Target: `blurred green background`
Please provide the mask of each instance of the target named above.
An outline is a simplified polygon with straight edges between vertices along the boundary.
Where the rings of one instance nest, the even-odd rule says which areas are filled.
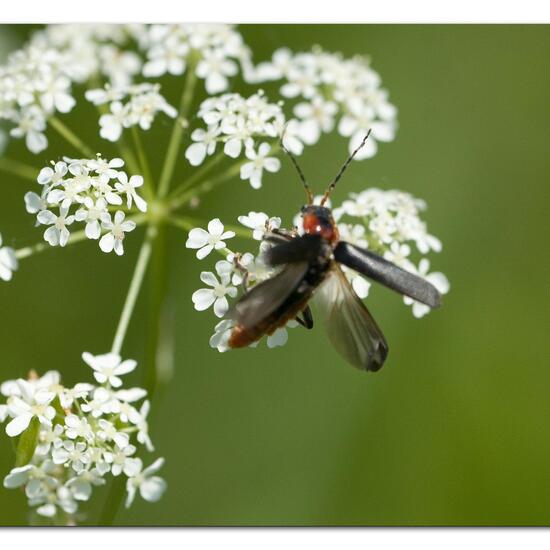
[[[350,191],[372,186],[403,189],[427,200],[429,228],[445,243],[443,253],[432,258],[432,268],[446,273],[453,285],[442,309],[418,321],[393,293],[376,288],[367,302],[391,345],[387,365],[377,374],[365,374],[346,365],[331,347],[321,327],[309,333],[294,331],[286,347],[219,354],[207,346],[214,315],[193,311],[190,297],[203,267],[184,246],[184,233],[170,233],[170,293],[176,325],[174,378],[155,398],[151,430],[157,454],[167,459],[162,473],[170,485],[162,501],[154,505],[138,500],[130,511],[121,510],[115,522],[130,525],[545,525],[550,524],[550,439],[549,296],[550,258],[548,252],[549,209],[550,29],[544,26],[360,26],[258,25],[239,27],[259,62],[283,45],[299,51],[315,44],[346,55],[369,54],[399,112],[399,130],[394,143],[382,145],[374,160],[353,164],[335,195],[337,204]],[[84,349],[100,354],[109,348],[140,241],[129,237],[124,258],[103,255],[92,242],[49,252],[24,261],[12,284],[1,284],[0,379],[23,376],[29,370],[59,369],[68,385],[92,377],[79,358]],[[234,223],[237,215],[255,209],[283,215],[287,223],[303,199],[303,192],[288,161],[257,193],[244,184],[228,184],[206,199],[194,215]],[[41,236],[24,210],[22,198],[30,183],[3,176],[0,229],[7,243],[16,247],[36,242]],[[307,150],[300,161],[311,182],[321,191],[346,156],[345,142],[334,133]],[[143,361],[148,330],[146,289],[131,325],[122,354]],[[0,524],[26,524],[25,496],[0,488]],[[68,149],[53,139],[51,149],[34,160],[19,143],[10,145],[9,155],[41,165]],[[148,137],[147,145],[158,171],[164,155],[166,128],[162,123]],[[90,142],[97,133],[97,117],[89,107],[79,107],[83,123],[78,129]],[[9,439],[0,436],[0,473],[11,469],[13,456]],[[107,492],[97,489],[88,522],[96,523]],[[0,33],[23,41],[30,27],[2,27]],[[181,82],[166,78],[165,94],[175,104]],[[66,121],[74,129],[78,119],[71,115]],[[141,383],[139,367],[131,381]]]

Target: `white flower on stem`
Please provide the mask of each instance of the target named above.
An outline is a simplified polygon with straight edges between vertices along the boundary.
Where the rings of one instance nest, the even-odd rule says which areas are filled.
[[[129,443],[129,435],[126,433],[118,431],[113,423],[108,421],[104,419],[99,419],[98,423],[99,429],[97,433],[99,438],[104,441],[113,441],[120,449],[124,449]]]
[[[90,197],[86,197],[83,203],[83,207],[76,211],[75,216],[76,221],[86,221],[85,234],[88,239],[97,240],[101,234],[101,228],[100,221],[103,215],[108,212],[107,203],[105,199],[99,198],[95,201]]]
[[[99,55],[104,72],[114,86],[127,86],[131,84],[132,78],[140,72],[142,64],[140,57],[135,52],[121,50],[120,48],[108,44],[102,46],[99,51]]]
[[[110,104],[110,113],[103,114],[99,119],[100,131],[100,136],[105,139],[112,142],[118,141],[122,133],[127,115],[127,110],[123,104],[119,101],[115,101]]]
[[[128,493],[126,501],[126,508],[130,507],[135,497],[136,491],[139,490],[140,494],[144,500],[151,502],[157,502],[162,496],[166,489],[166,483],[161,477],[153,475],[164,465],[164,458],[159,458],[147,468],[143,469],[143,464],[140,458],[135,459],[130,459],[132,462],[131,470],[131,475],[127,481],[126,489]]]
[[[44,231],[44,239],[52,246],[59,246],[63,247],[67,244],[70,234],[67,226],[71,225],[75,219],[73,215],[68,215],[68,207],[61,207],[59,216],[57,216],[49,210],[44,210],[39,212],[37,218],[39,223],[50,226]]]
[[[10,489],[25,486],[25,492],[29,498],[33,498],[45,487],[52,489],[57,485],[57,481],[54,477],[50,475],[55,467],[51,460],[46,460],[39,466],[31,464],[13,468],[8,475],[6,475],[3,481],[3,487]]]
[[[74,414],[70,414],[65,417],[65,433],[69,439],[81,438],[90,441],[94,438],[94,430],[85,417],[80,417]]]
[[[108,414],[110,411],[110,406],[111,394],[104,387],[100,387],[93,390],[92,399],[89,399],[84,403],[81,406],[82,411],[91,414],[94,418],[98,418],[104,414]]]
[[[277,172],[280,168],[280,160],[277,158],[268,156],[271,149],[270,145],[264,142],[259,145],[257,153],[252,147],[247,148],[245,154],[250,161],[242,165],[240,171],[240,175],[241,179],[250,181],[251,186],[255,189],[259,189],[262,184],[262,175],[264,170],[271,172]]]
[[[136,207],[142,212],[147,212],[147,202],[137,194],[136,190],[143,185],[144,181],[142,176],[138,175],[134,175],[129,178],[125,172],[119,172],[118,177],[119,182],[115,183],[115,188],[121,193],[126,194],[128,210],[132,207],[132,202],[135,202]]]
[[[190,230],[186,244],[186,248],[197,249],[196,256],[199,259],[204,259],[214,249],[218,250],[226,248],[225,240],[235,236],[234,231],[224,231],[224,226],[218,217],[208,222],[207,231],[201,228],[194,228]]]
[[[102,104],[118,101],[124,98],[125,94],[121,88],[116,86],[111,86],[110,84],[106,84],[104,88],[87,90],[85,93],[85,98],[89,101],[95,105],[104,105]]]
[[[19,383],[26,388],[26,400],[16,396],[11,396],[8,406],[8,411],[9,415],[12,419],[6,426],[6,432],[8,436],[13,437],[17,436],[27,429],[32,419],[36,417],[41,425],[48,427],[52,425],[52,420],[55,416],[55,410],[50,404],[54,397],[54,394],[46,391],[39,391],[35,392],[26,381],[22,380]]]
[[[41,196],[33,192],[28,192],[24,195],[25,207],[26,211],[31,214],[35,214],[42,210],[47,209],[48,205],[46,198],[46,193],[43,193],[48,191],[48,187],[45,187]]]
[[[46,112],[52,113],[56,110],[62,113],[67,113],[72,110],[77,101],[70,95],[71,82],[67,77],[51,75],[38,80],[36,86],[40,99],[40,103]]]
[[[106,253],[113,251],[120,256],[124,253],[123,241],[125,237],[125,234],[134,230],[136,226],[135,222],[131,220],[125,220],[125,214],[121,211],[117,211],[112,222],[110,214],[106,213],[102,218],[102,227],[108,231],[100,240],[99,245],[101,250]]]
[[[154,448],[148,432],[148,424],[147,419],[150,409],[150,402],[146,399],[142,405],[139,412],[135,410],[129,415],[129,421],[136,425],[138,429],[137,438],[138,442],[145,445],[148,451],[152,452]]]
[[[16,122],[19,125],[10,130],[10,136],[18,138],[25,138],[26,146],[32,153],[37,154],[46,149],[48,145],[48,141],[44,133],[46,126],[46,121],[43,112],[38,108],[34,106],[25,109],[22,113],[17,115]]]
[[[234,321],[231,319],[224,319],[216,324],[214,333],[209,340],[209,344],[212,348],[216,348],[221,353],[229,350],[228,341],[232,330],[234,326]]]
[[[422,258],[420,262],[417,270],[413,270],[413,272],[422,277],[432,284],[441,294],[445,294],[449,292],[450,286],[448,279],[443,273],[437,272],[429,273],[430,263],[427,258]],[[405,305],[412,305],[412,311],[415,318],[420,318],[426,315],[430,310],[429,306],[416,301],[406,296],[403,298]]]
[[[2,237],[0,233],[0,278],[4,281],[11,281],[13,274],[13,272],[17,270],[18,266],[18,261],[16,257],[15,252],[11,247],[2,246]]]
[[[82,355],[83,360],[94,370],[94,378],[101,384],[107,383],[116,388],[122,386],[122,380],[118,377],[133,371],[137,365],[136,361],[130,359],[121,361],[121,357],[115,353],[109,353],[95,356],[88,352],[84,352]]]
[[[182,75],[186,67],[186,57],[189,52],[189,47],[186,43],[181,41],[179,36],[175,35],[168,35],[162,39],[159,43],[150,48],[147,54],[148,59],[143,68],[143,75],[147,77],[157,77],[168,73],[172,75]]]
[[[52,451],[52,457],[54,464],[60,465],[64,465],[67,467],[72,467],[73,470],[78,473],[82,472],[90,461],[90,457],[88,452],[86,443],[80,441],[76,442],[72,440],[65,440],[60,447],[56,448]]]
[[[74,499],[70,490],[64,486],[60,486],[48,493],[39,493],[36,497],[29,500],[29,506],[36,507],[36,512],[40,515],[46,517],[54,517],[57,513],[57,508],[59,508],[68,514],[74,514],[77,510],[78,506]]]
[[[70,409],[70,408],[76,399],[81,399],[85,398],[93,391],[94,387],[93,385],[86,383],[77,383],[72,389],[64,388],[62,392],[59,395],[61,407],[65,409]]]
[[[216,94],[228,88],[228,78],[237,74],[238,68],[235,62],[227,58],[225,52],[221,49],[214,49],[203,52],[203,56],[196,68],[196,73],[199,78],[205,79],[205,87],[208,94]]]
[[[185,155],[191,165],[196,166],[201,165],[206,156],[212,155],[215,151],[220,131],[219,127],[216,125],[211,125],[206,130],[199,128],[195,129],[191,134],[191,138],[195,143],[191,144],[186,150]]]
[[[274,230],[280,228],[281,224],[281,218],[277,217],[269,217],[266,213],[250,211],[247,216],[242,215],[238,217],[238,221],[244,226],[253,230],[253,238],[256,240],[261,241],[266,233]]]
[[[53,168],[48,166],[41,169],[37,178],[37,182],[41,185],[48,185],[52,187],[59,185],[62,181],[68,171],[68,167],[66,163],[62,161],[54,163]]]
[[[300,131],[301,137],[306,144],[311,145],[317,143],[322,133],[327,133],[333,130],[335,118],[338,108],[335,102],[324,100],[321,96],[316,96],[309,102],[298,103],[294,108],[294,114],[302,120]]]
[[[44,427],[40,430],[38,442],[35,453],[42,456],[48,455],[52,446],[56,448],[62,445],[62,437],[64,430],[63,426],[60,424],[55,424],[54,426]]]
[[[89,169],[95,171],[103,183],[108,183],[109,181],[118,177],[120,172],[116,169],[124,166],[124,161],[120,158],[114,158],[110,160],[107,160],[98,155],[95,159],[91,159],[87,164]]]
[[[215,315],[222,318],[229,308],[226,296],[228,295],[233,298],[237,296],[237,289],[230,285],[230,278],[229,274],[223,274],[220,278],[220,282],[212,272],[202,272],[200,276],[202,282],[213,288],[205,289],[200,289],[194,292],[192,296],[192,300],[194,304],[195,309],[199,311],[204,311],[213,305]]]
[[[124,472],[128,476],[128,467],[131,473],[132,464],[131,463],[127,466],[129,457],[135,453],[136,449],[134,445],[129,444],[123,448],[117,448],[111,451],[105,452],[105,460],[110,466],[110,470],[113,476],[117,476]]]
[[[81,470],[78,475],[69,479],[65,486],[70,489],[74,499],[81,501],[88,501],[92,492],[92,486],[100,486],[105,484],[106,482],[100,471],[94,468],[95,469]]]

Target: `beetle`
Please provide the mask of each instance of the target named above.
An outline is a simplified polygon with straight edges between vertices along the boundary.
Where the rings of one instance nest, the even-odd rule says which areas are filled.
[[[273,230],[263,238],[274,245],[263,254],[267,265],[283,267],[277,274],[251,288],[225,315],[236,322],[229,336],[228,346],[233,349],[247,346],[295,319],[310,330],[313,326],[313,319],[309,304],[312,299],[319,307],[325,322],[329,338],[337,350],[351,365],[366,371],[376,371],[381,368],[388,354],[388,347],[385,337],[367,308],[352,288],[341,268],[340,263],[401,294],[435,308],[441,305],[441,295],[433,285],[424,279],[403,269],[374,253],[340,239],[337,226],[330,209],[326,205],[331,193],[356,154],[364,145],[370,134],[370,129],[360,144],[348,158],[324,193],[320,205],[313,205],[313,193],[293,155],[281,144],[282,148],[292,161],[304,186],[307,196],[307,204],[301,208],[303,232],[300,236],[297,231]]]

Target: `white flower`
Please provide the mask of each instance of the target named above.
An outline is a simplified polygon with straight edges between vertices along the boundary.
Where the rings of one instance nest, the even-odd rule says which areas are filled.
[[[100,220],[108,211],[106,199],[100,197],[95,201],[90,197],[86,197],[83,204],[84,207],[76,211],[75,216],[76,221],[86,221],[85,233],[87,238],[97,240],[101,234],[101,229]]]
[[[41,196],[33,192],[28,192],[24,195],[25,207],[27,212],[31,214],[35,214],[41,210],[45,210],[48,206],[45,194],[49,188],[45,187]]]
[[[166,482],[158,476],[152,475],[158,471],[164,464],[164,459],[160,458],[148,467],[144,469],[140,458],[132,459],[132,473],[127,482],[126,488],[128,493],[126,503],[127,508],[131,505],[135,497],[136,491],[139,489],[140,494],[144,500],[151,502],[157,502],[162,496],[166,489]]]
[[[127,207],[130,209],[132,205],[132,201],[134,201],[137,208],[142,212],[147,212],[147,202],[137,194],[136,189],[142,186],[144,182],[143,177],[139,175],[132,175],[129,180],[126,172],[119,172],[118,177],[119,182],[115,183],[115,188],[121,193],[126,194],[127,200]]]
[[[49,167],[45,167],[41,169],[37,178],[37,182],[42,185],[48,185],[52,187],[59,185],[67,173],[69,168],[65,162],[60,161],[53,164],[54,168]]]
[[[70,414],[66,416],[65,421],[66,428],[65,429],[65,433],[69,439],[82,438],[88,440],[92,440],[94,436],[94,432],[91,426],[88,421],[85,417],[80,417],[74,414]]]
[[[60,447],[55,448],[52,452],[52,456],[54,464],[69,466],[76,472],[78,473],[82,472],[90,461],[89,453],[87,453],[87,447],[86,443],[80,441],[76,442],[72,440],[65,440]]]
[[[109,213],[102,216],[102,227],[108,231],[100,240],[99,245],[103,252],[108,253],[114,250],[115,253],[120,256],[124,253],[123,241],[125,237],[125,234],[134,230],[136,226],[135,222],[131,220],[125,220],[125,214],[121,211],[116,211],[113,222]]]
[[[193,167],[201,164],[207,155],[212,155],[215,151],[216,145],[220,131],[219,127],[216,125],[210,125],[207,130],[200,128],[195,129],[191,134],[191,138],[195,143],[192,144],[186,149],[185,156]]]
[[[119,139],[122,133],[127,114],[127,110],[120,101],[115,101],[110,104],[110,113],[104,114],[99,118],[100,130],[100,136],[108,141],[115,142]]]
[[[14,271],[16,271],[18,267],[18,262],[16,257],[15,252],[11,247],[2,247],[2,237],[0,233],[0,279],[6,281],[10,281],[12,277]]]
[[[211,337],[209,341],[209,345],[213,348],[217,348],[219,352],[224,352],[229,349],[228,345],[228,341],[235,322],[231,319],[224,319],[216,324],[214,333]]]
[[[275,157],[267,157],[271,149],[269,144],[264,142],[260,144],[257,152],[251,147],[247,148],[245,154],[250,161],[241,166],[240,175],[241,179],[250,180],[251,186],[255,189],[261,188],[263,170],[267,170],[269,172],[277,172],[280,168],[280,161]]]
[[[92,486],[98,486],[103,485],[106,483],[101,473],[98,469],[93,469],[89,470],[81,470],[77,476],[73,477],[66,483],[66,487],[70,489],[75,500],[86,501],[90,498],[92,490]]]
[[[257,212],[251,211],[245,216],[243,215],[238,217],[238,221],[243,225],[253,230],[253,239],[261,241],[266,233],[281,227],[281,218],[277,217],[270,217],[266,214],[262,212]]]
[[[118,431],[113,423],[108,421],[104,419],[99,419],[98,424],[100,429],[97,433],[99,438],[104,441],[113,441],[120,449],[124,449],[129,443],[129,437],[127,433],[122,432]]]
[[[294,108],[294,114],[302,120],[300,128],[300,134],[304,142],[310,145],[316,143],[319,139],[322,132],[327,133],[333,130],[334,124],[334,120],[338,110],[336,103],[324,100],[321,96],[314,96],[310,102],[305,102],[297,104]]]
[[[105,452],[105,460],[110,466],[110,470],[113,476],[117,476],[124,472],[127,476],[129,471],[131,472],[132,465],[131,461],[128,465],[128,458],[135,453],[136,449],[134,445],[129,444],[123,448],[117,448],[112,451]]]
[[[75,99],[70,94],[70,90],[71,84],[69,78],[62,76],[50,75],[49,78],[45,78],[38,80],[36,87],[40,97],[40,103],[46,112],[51,113],[57,110],[62,113],[69,113],[76,103]]]
[[[26,109],[15,117],[15,122],[19,125],[10,130],[10,136],[18,138],[25,138],[27,149],[36,155],[48,147],[48,141],[44,133],[46,126],[46,121],[44,115],[41,110],[34,106]]]
[[[92,400],[88,400],[80,406],[83,412],[90,413],[94,418],[98,418],[104,414],[108,414],[111,410],[110,402],[111,400],[111,394],[104,387],[99,387],[94,390],[92,396]]]
[[[109,353],[95,356],[88,352],[84,352],[82,355],[83,360],[94,370],[94,378],[101,384],[107,383],[116,388],[122,386],[122,381],[118,376],[131,372],[136,368],[137,364],[134,360],[129,359],[121,362],[121,357],[115,353]]]
[[[156,77],[161,76],[167,73],[174,75],[181,75],[185,71],[186,65],[186,57],[189,51],[189,45],[182,41],[179,36],[174,34],[166,36],[157,44],[150,48],[147,54],[149,61],[144,64],[143,71],[144,76],[149,77]],[[163,33],[168,32],[167,28],[162,30]]]
[[[48,210],[43,210],[38,213],[38,222],[44,225],[50,225],[44,233],[44,239],[52,246],[59,246],[63,247],[67,244],[70,234],[67,226],[71,225],[75,219],[73,215],[68,215],[68,207],[62,207],[60,209],[60,213],[58,217],[52,212]]]
[[[142,405],[139,412],[134,409],[129,416],[129,421],[136,425],[138,429],[137,441],[145,445],[148,451],[153,452],[154,447],[149,436],[147,419],[150,409],[150,402],[146,399]]]
[[[448,280],[444,274],[440,272],[429,273],[430,263],[428,259],[424,258],[420,260],[418,270],[412,271],[414,272],[428,281],[442,294],[448,293],[450,289],[450,285]],[[412,305],[412,310],[413,314],[416,318],[420,318],[426,315],[431,309],[427,306],[406,296],[403,298],[405,305]]]
[[[207,231],[201,228],[194,228],[190,230],[186,244],[186,248],[197,249],[196,256],[199,259],[203,259],[214,249],[218,250],[226,247],[224,240],[235,236],[234,231],[224,231],[224,226],[217,217],[208,223]]]
[[[18,383],[23,393],[22,395],[23,399],[15,395],[11,397],[8,406],[8,414],[12,419],[6,426],[6,432],[8,436],[13,437],[17,436],[27,429],[32,419],[36,417],[41,425],[48,427],[52,425],[52,420],[55,416],[55,410],[50,404],[54,397],[53,393],[43,390],[36,390],[33,386],[24,380],[18,380]]]
[[[226,295],[234,298],[237,294],[237,289],[230,285],[230,278],[228,274],[224,274],[220,277],[221,283],[212,272],[202,272],[200,276],[202,282],[213,288],[205,289],[200,289],[194,292],[192,296],[192,300],[194,304],[195,309],[199,311],[204,311],[214,304],[214,312],[218,317],[222,317],[228,311],[228,303]]]
[[[238,70],[237,66],[234,61],[227,58],[225,52],[221,49],[204,51],[203,58],[198,64],[196,68],[196,73],[199,78],[205,79],[205,83],[206,91],[210,94],[216,94],[228,88],[228,77],[236,75]]]
[[[110,160],[106,160],[99,155],[97,157],[88,161],[87,165],[89,169],[95,171],[99,177],[102,183],[108,183],[109,180],[117,178],[122,172],[116,169],[123,167],[124,163],[123,159],[117,157]]]

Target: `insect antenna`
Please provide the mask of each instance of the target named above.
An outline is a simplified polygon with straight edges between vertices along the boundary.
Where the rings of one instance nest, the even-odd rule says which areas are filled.
[[[351,162],[355,156],[359,151],[365,144],[367,140],[371,133],[371,129],[369,129],[367,133],[359,145],[352,153],[345,162],[336,176],[325,192],[320,203],[322,207],[325,204],[336,185]]]
[[[292,153],[286,149],[283,143],[284,135],[286,131],[286,124],[280,139],[280,145],[283,151],[288,155],[297,171],[302,182],[306,193],[308,204],[313,204],[313,194],[309,185],[297,161]]]

